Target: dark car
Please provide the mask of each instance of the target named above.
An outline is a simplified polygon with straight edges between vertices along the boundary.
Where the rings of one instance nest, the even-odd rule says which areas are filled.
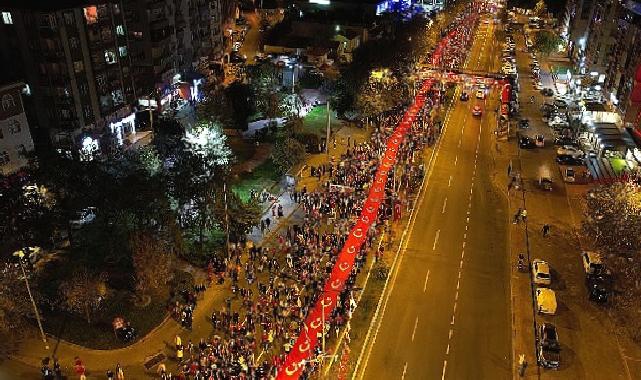
[[[537,357],[539,365],[544,366],[542,367],[557,369],[560,363],[560,346],[556,326],[551,323],[544,323],[539,326],[537,348]]]
[[[584,161],[583,158],[577,157],[575,157],[571,155],[557,155],[556,160],[556,161],[559,165],[574,166],[580,166],[584,165]]]
[[[536,143],[534,139],[527,136],[524,136],[519,139],[519,147],[523,149],[531,149],[536,148]]]
[[[462,92],[460,96],[460,100],[463,101],[465,101],[469,100],[469,94],[465,93],[467,92]]]
[[[529,120],[527,119],[521,119],[518,124],[519,128],[525,129],[529,128]]]
[[[540,91],[542,95],[547,96],[552,96],[554,95],[554,91],[550,88],[544,88]]]
[[[576,147],[580,147],[576,139],[569,137],[562,136],[560,137],[555,138],[554,143],[557,146],[563,146],[567,145]]]
[[[610,291],[610,287],[611,279],[607,273],[600,273],[598,274],[590,274],[586,276],[586,287],[588,292],[588,296],[590,300],[601,303],[607,302]]]

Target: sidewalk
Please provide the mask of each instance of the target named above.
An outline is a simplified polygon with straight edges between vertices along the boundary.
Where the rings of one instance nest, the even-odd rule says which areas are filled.
[[[626,379],[639,378],[639,372],[629,369],[637,363],[639,348],[620,342],[611,322],[605,313],[588,300],[579,255],[581,244],[576,234],[580,227],[580,210],[581,198],[588,187],[583,185],[565,185],[554,160],[555,156],[551,130],[542,122],[538,106],[545,98],[531,86],[531,80],[521,77],[521,114],[530,120],[530,129],[524,132],[530,135],[543,133],[546,137],[546,147],[523,151],[510,142],[501,145],[502,154],[496,156],[497,167],[496,184],[500,191],[506,191],[509,178],[506,171],[511,160],[513,173],[519,172],[523,186],[517,191],[513,189],[507,198],[510,215],[514,215],[519,207],[527,210],[527,222],[514,225],[511,220],[507,221],[510,236],[511,292],[512,303],[514,378],[560,379],[569,378],[594,379]],[[517,256],[522,252],[530,261],[537,258],[547,261],[551,268],[552,283],[549,287],[555,291],[558,307],[555,315],[545,316],[536,313],[531,274],[517,272]],[[561,342],[561,362],[558,372],[538,367],[536,357],[536,326],[543,322],[550,322],[556,325]],[[536,183],[541,167],[547,167],[553,180],[553,190],[549,192],[541,190]],[[525,354],[528,365],[524,377],[518,377],[518,354]],[[517,60],[520,72],[528,72],[529,59],[519,52]],[[550,236],[543,237],[541,231],[543,224],[551,225]],[[536,104],[529,104],[529,96],[535,96]],[[542,68],[547,66],[547,60],[541,59]],[[517,44],[522,44],[522,39],[519,35]]]
[[[125,348],[110,350],[98,350],[90,349],[64,341],[56,341],[53,337],[49,337],[50,350],[46,351],[41,340],[35,337],[21,345],[20,353],[11,357],[16,361],[34,368],[34,374],[39,371],[42,358],[57,356],[65,374],[71,375],[74,358],[78,355],[87,367],[87,379],[104,379],[104,374],[107,369],[113,369],[117,363],[121,365],[128,378],[139,379],[154,376],[156,367],[147,372],[143,365],[150,357],[162,353],[170,360],[167,364],[168,369],[174,366],[172,359],[175,355],[173,342],[176,335],[180,335],[185,345],[190,339],[196,344],[201,337],[211,336],[215,331],[209,319],[213,310],[221,310],[230,291],[230,282],[226,280],[224,284],[209,287],[199,299],[193,315],[193,327],[191,331],[183,329],[177,322],[168,317],[156,328],[139,341]],[[308,193],[313,191],[328,178],[325,177],[320,180],[309,177],[309,167],[327,163],[333,156],[337,158],[346,151],[347,138],[351,136],[351,141],[363,142],[370,132],[359,128],[346,126],[336,132],[336,149],[330,144],[330,154],[317,154],[308,156],[304,163],[299,165],[296,186],[299,191],[306,185]],[[284,180],[279,187],[279,195],[275,203],[283,205],[283,217],[279,219],[272,217],[270,204],[267,204],[263,218],[269,217],[275,220],[270,229],[263,235],[257,227],[247,237],[256,244],[267,244],[274,233],[290,223],[294,223],[303,217],[303,213],[293,201],[283,185]]]

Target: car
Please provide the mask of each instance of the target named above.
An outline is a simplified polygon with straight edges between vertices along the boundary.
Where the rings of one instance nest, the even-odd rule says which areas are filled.
[[[581,253],[581,258],[583,266],[585,273],[589,275],[593,274],[597,274],[603,272],[604,268],[605,268],[601,257],[599,253],[591,251],[585,251]]]
[[[527,136],[524,136],[519,139],[519,147],[522,149],[529,149],[536,148],[536,142],[531,138]]]
[[[469,100],[469,94],[465,93],[467,92],[462,92],[460,96],[460,100],[463,101],[465,101]]]
[[[478,90],[476,93],[476,98],[479,99],[485,99],[485,91],[481,90]]]
[[[472,115],[475,116],[481,116],[482,114],[482,110],[480,106],[479,105],[475,105],[472,110]]]
[[[542,176],[540,177],[539,178],[538,183],[539,187],[543,190],[550,191],[552,191],[553,187],[552,183],[553,183],[551,178],[550,177]]]
[[[545,323],[539,324],[537,346],[537,361],[542,367],[555,369],[559,367],[560,361],[560,345],[558,337],[558,333],[555,325],[551,323]]]
[[[567,155],[575,157],[581,157],[585,154],[581,150],[573,146],[569,145],[564,145],[558,148],[557,149],[557,155]]]
[[[557,155],[556,160],[556,161],[559,165],[572,166],[583,166],[584,162],[583,158],[579,157],[574,157],[570,155]]]
[[[592,301],[603,303],[607,302],[610,291],[610,286],[611,280],[609,276],[605,273],[598,274],[590,274],[586,275],[586,286],[588,293],[588,298]]]
[[[541,259],[534,259],[532,262],[532,270],[533,282],[537,285],[544,285],[548,286],[551,285],[551,280],[550,269],[549,264],[545,261]]]
[[[569,146],[578,147],[578,142],[574,138],[563,136],[561,136],[554,139],[554,145],[559,146]]]
[[[537,312],[541,314],[545,314],[552,315],[556,314],[557,306],[557,302],[555,292],[551,289],[542,287],[538,287],[535,291],[536,296],[536,300]]]
[[[518,127],[522,129],[528,129],[529,127],[529,120],[527,119],[521,119],[519,122]]]
[[[94,221],[96,217],[97,209],[94,207],[88,207],[76,213],[76,217],[69,221],[72,228],[79,228]]]
[[[555,91],[550,88],[544,88],[541,90],[541,94],[545,96],[553,96]]]
[[[536,90],[542,90],[543,88],[543,86],[541,82],[537,80],[537,81],[534,82],[533,85]]]
[[[567,109],[567,104],[564,100],[560,99],[555,99],[553,104],[559,109]]]

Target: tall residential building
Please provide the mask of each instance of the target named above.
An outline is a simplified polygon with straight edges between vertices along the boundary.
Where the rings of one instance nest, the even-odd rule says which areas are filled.
[[[630,0],[620,6],[618,16],[610,22],[617,28],[614,37],[616,43],[609,57],[606,74],[605,88],[609,94],[609,99],[619,110],[624,117],[624,122],[629,126],[634,126],[641,129],[641,81],[638,77],[641,73],[641,1],[634,1]]]
[[[28,164],[30,154],[34,149],[34,144],[32,140],[27,119],[23,105],[22,98],[22,93],[25,88],[24,83],[15,83],[7,85],[0,86],[0,175],[7,175],[12,174]]]
[[[55,2],[38,9],[0,9],[0,63],[10,68],[0,75],[0,79],[26,82],[33,94],[34,112],[28,112],[33,127],[46,132],[56,147],[67,153],[80,147],[80,154],[88,158],[94,150],[103,150],[114,143],[121,144],[128,134],[135,131],[135,111],[138,104],[165,103],[182,92],[177,91],[177,82],[196,78],[200,69],[209,67],[208,63],[223,56],[225,23],[234,18],[235,0],[97,0],[98,4],[90,5],[85,0],[76,6],[57,7]]]
[[[0,28],[0,44],[5,60],[13,58],[14,65],[21,65],[14,74],[21,77],[30,88],[34,98],[35,115],[31,115],[36,128],[46,129],[54,143],[67,152],[75,145],[85,143],[87,149],[94,150],[98,148],[96,138],[112,123],[118,123],[124,129],[133,126],[131,105],[136,97],[122,8],[117,2],[83,7],[37,11],[25,10],[2,10],[3,19]],[[122,124],[122,120],[128,120],[127,126]]]

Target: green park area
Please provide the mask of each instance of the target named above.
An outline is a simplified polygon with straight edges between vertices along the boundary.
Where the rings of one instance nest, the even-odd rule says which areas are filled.
[[[327,122],[327,107],[323,105],[313,107],[307,115],[303,119],[303,133],[314,133],[320,136],[324,137],[326,132]],[[340,126],[340,120],[337,119],[335,112],[332,112],[331,119],[331,128],[334,133]]]

